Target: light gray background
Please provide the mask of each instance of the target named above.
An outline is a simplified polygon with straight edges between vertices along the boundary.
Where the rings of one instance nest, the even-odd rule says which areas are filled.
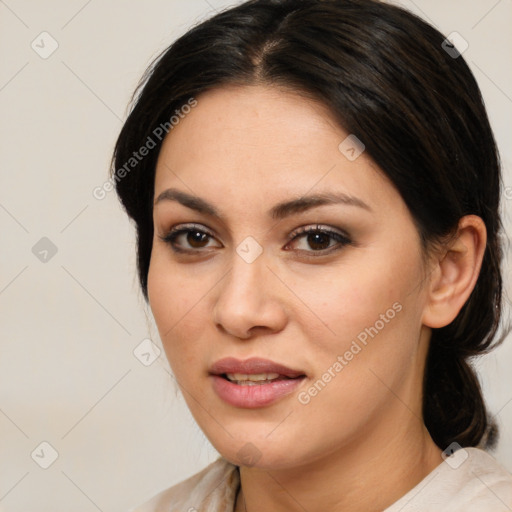
[[[87,0],[0,0],[0,106],[1,110],[0,137],[1,171],[0,206],[1,259],[0,276],[0,511],[122,512],[195,472],[216,458],[216,453],[195,424],[176,389],[163,356],[145,367],[132,352],[145,337],[157,341],[156,330],[141,298],[135,276],[135,248],[132,228],[111,191],[101,202],[93,197],[92,190],[106,181],[112,148],[127,113],[128,100],[141,74],[154,56],[193,24],[225,6],[236,3],[219,0],[154,0],[135,2]],[[511,162],[512,71],[510,67],[512,0],[403,0],[402,4],[437,26],[445,35],[457,30],[470,45],[464,54],[480,85],[504,160]],[[488,403],[501,423],[502,436],[495,456],[512,472],[512,341],[509,336],[508,343],[478,362]],[[50,238],[58,252],[44,263],[31,250],[42,237]],[[505,176],[507,233],[511,234],[512,177],[509,167]],[[32,41],[41,52],[51,49],[51,39],[40,32],[47,31],[60,46],[45,60],[31,46]],[[40,442],[47,441],[59,455],[47,470],[39,466],[50,461],[51,451]]]

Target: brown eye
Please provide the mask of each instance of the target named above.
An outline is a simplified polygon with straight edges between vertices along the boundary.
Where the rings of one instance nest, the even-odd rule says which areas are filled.
[[[324,250],[328,248],[330,244],[331,237],[325,233],[321,232],[319,233],[308,233],[306,238],[307,242],[312,249],[317,250]]]
[[[178,226],[171,229],[169,233],[164,236],[158,237],[170,246],[176,252],[199,253],[201,249],[206,249],[212,247],[221,247],[221,245],[208,245],[210,241],[214,240],[213,235],[205,231],[194,226]]]
[[[203,248],[208,241],[209,236],[205,233],[198,231],[189,231],[183,234],[187,235],[185,236],[186,240],[192,247],[197,248]]]
[[[352,241],[345,235],[339,232],[319,226],[312,226],[303,228],[293,234],[287,247],[292,244],[299,245],[296,249],[302,252],[319,253],[318,256],[336,251],[347,245],[352,244]],[[295,242],[303,240],[302,244]]]

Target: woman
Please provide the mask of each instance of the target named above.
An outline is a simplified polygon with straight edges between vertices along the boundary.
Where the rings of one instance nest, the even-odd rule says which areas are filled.
[[[168,360],[193,416],[221,457],[200,473],[151,499],[139,511],[423,511],[503,511],[512,509],[512,478],[485,450],[495,441],[496,429],[485,407],[478,381],[468,359],[496,345],[501,306],[499,193],[501,182],[497,150],[477,84],[459,52],[439,32],[403,9],[373,0],[253,0],[219,14],[189,31],[168,48],[147,72],[115,148],[113,177],[118,195],[137,230],[139,280],[145,297],[150,304]]]

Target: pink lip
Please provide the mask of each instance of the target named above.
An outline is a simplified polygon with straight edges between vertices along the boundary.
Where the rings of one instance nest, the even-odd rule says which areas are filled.
[[[232,358],[226,358],[216,362],[210,369],[213,389],[222,400],[233,406],[243,408],[256,408],[266,406],[291,393],[302,383],[305,378],[304,372],[292,369],[268,360],[257,358],[253,358],[243,361]],[[240,385],[230,381],[222,376],[226,373],[255,374],[262,373],[276,373],[289,378],[276,380],[267,384],[245,385]]]
[[[293,378],[305,375],[304,371],[295,370],[269,360],[254,357],[243,361],[233,358],[225,358],[218,361],[213,364],[210,369],[210,373],[216,375],[221,375],[227,373],[256,374],[261,373],[278,373],[281,375],[288,377]]]

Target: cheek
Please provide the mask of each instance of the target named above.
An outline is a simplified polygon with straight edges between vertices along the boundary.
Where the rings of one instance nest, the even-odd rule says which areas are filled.
[[[404,383],[416,381],[415,375],[420,371],[417,356],[417,328],[414,310],[416,306],[411,296],[391,303],[386,300],[382,302],[366,303],[366,307],[354,303],[345,305],[347,315],[335,325],[337,337],[330,336],[316,339],[316,346],[307,347],[314,358],[314,374],[307,387],[296,396],[298,410],[310,432],[318,432],[316,442],[330,444],[325,439],[340,438],[345,442],[362,434],[365,427],[371,424],[385,412],[396,399],[395,393],[403,400],[408,400],[402,391],[410,387]]]
[[[358,337],[363,341],[377,330],[380,335],[395,328],[400,322],[398,317],[406,316],[399,310],[407,309],[408,314],[420,306],[416,299],[420,286],[421,260],[409,251],[403,254],[395,254],[390,250],[386,252],[380,251],[373,254],[370,250],[364,257],[347,258],[343,264],[324,272],[316,272],[314,276],[309,273],[293,277],[294,284],[293,288],[314,315],[308,314],[301,326],[312,334],[313,325],[318,335],[311,337],[311,342],[317,344],[317,350],[329,349],[341,350],[348,349],[352,340]]]
[[[317,402],[317,406],[334,407],[342,401],[352,410],[358,410],[362,407],[360,400],[371,402],[373,397],[388,393],[385,383],[392,387],[400,382],[415,364],[418,347],[418,335],[421,325],[422,299],[421,286],[422,266],[420,257],[411,251],[404,251],[395,254],[391,251],[386,253],[389,257],[370,257],[347,262],[344,266],[334,270],[331,275],[312,286],[311,279],[304,277],[302,282],[297,282],[297,289],[311,309],[317,313],[314,323],[304,317],[301,329],[307,333],[308,347],[315,355],[313,366],[315,378],[320,379],[319,388],[329,387],[333,392],[320,393],[324,396]]]
[[[201,339],[200,333],[205,317],[204,309],[206,301],[204,286],[198,286],[198,280],[172,265],[161,250],[153,252],[148,275],[148,292],[149,302],[167,358],[173,371],[179,377],[183,368],[190,368],[192,364],[196,367],[199,350],[198,344],[193,341]],[[203,322],[197,320],[202,316]]]

